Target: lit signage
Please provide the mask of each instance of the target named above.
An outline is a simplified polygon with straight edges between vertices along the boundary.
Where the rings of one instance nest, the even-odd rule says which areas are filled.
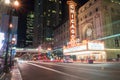
[[[74,52],[78,51],[87,50],[87,46],[85,45],[80,45],[82,46],[78,46],[69,48],[63,49],[64,54],[65,53]]]
[[[72,1],[67,1],[67,3],[69,6],[69,13],[70,27],[70,41],[71,41],[75,40],[76,36],[76,13],[75,9],[76,3]]]
[[[88,42],[88,49],[91,50],[104,50],[104,43],[96,42],[97,43],[93,42]]]
[[[0,33],[0,50],[2,47],[4,42],[5,36],[4,38],[4,33]]]

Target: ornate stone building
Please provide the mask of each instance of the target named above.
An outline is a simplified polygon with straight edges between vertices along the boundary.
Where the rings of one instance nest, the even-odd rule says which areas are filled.
[[[78,15],[78,22],[79,32],[79,36],[81,41],[84,40],[97,41],[95,40],[99,41],[103,41],[104,42],[105,50],[105,51],[107,55],[107,59],[110,59],[117,58],[117,55],[120,54],[120,24],[120,13],[119,15],[120,11],[120,1],[116,0],[89,0],[88,2],[81,7],[79,8]]]

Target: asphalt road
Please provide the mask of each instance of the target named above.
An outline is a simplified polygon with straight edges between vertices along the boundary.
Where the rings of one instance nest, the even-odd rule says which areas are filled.
[[[55,63],[39,62],[28,62],[26,63],[19,63],[19,67],[21,74],[23,80],[120,80],[120,63],[115,63],[99,64],[88,64],[72,63]]]

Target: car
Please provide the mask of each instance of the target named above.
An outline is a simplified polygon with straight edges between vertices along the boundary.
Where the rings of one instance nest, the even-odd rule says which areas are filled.
[[[73,63],[73,59],[63,59],[63,62],[66,63]]]

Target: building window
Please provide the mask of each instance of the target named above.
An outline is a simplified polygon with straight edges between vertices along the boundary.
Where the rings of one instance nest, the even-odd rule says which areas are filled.
[[[89,8],[92,4],[93,3],[89,3]]]
[[[62,14],[61,10],[59,13],[60,14]]]
[[[60,4],[63,2],[59,1]]]
[[[50,12],[50,9],[47,11]]]
[[[111,8],[111,12],[114,12],[114,10],[115,9]]]
[[[90,17],[92,14],[92,12],[90,12],[89,15]]]
[[[50,14],[47,15],[50,16]]]
[[[82,21],[82,17],[80,20]]]
[[[52,13],[56,13],[56,11],[54,10],[52,10]]]
[[[37,4],[40,5],[40,3]]]
[[[44,15],[46,15],[46,12],[44,12]]]
[[[85,15],[85,18],[87,18],[87,15]]]
[[[119,42],[118,38],[115,38],[115,47],[119,47],[120,45],[119,46]]]
[[[96,8],[96,12],[98,12],[98,8]]]

